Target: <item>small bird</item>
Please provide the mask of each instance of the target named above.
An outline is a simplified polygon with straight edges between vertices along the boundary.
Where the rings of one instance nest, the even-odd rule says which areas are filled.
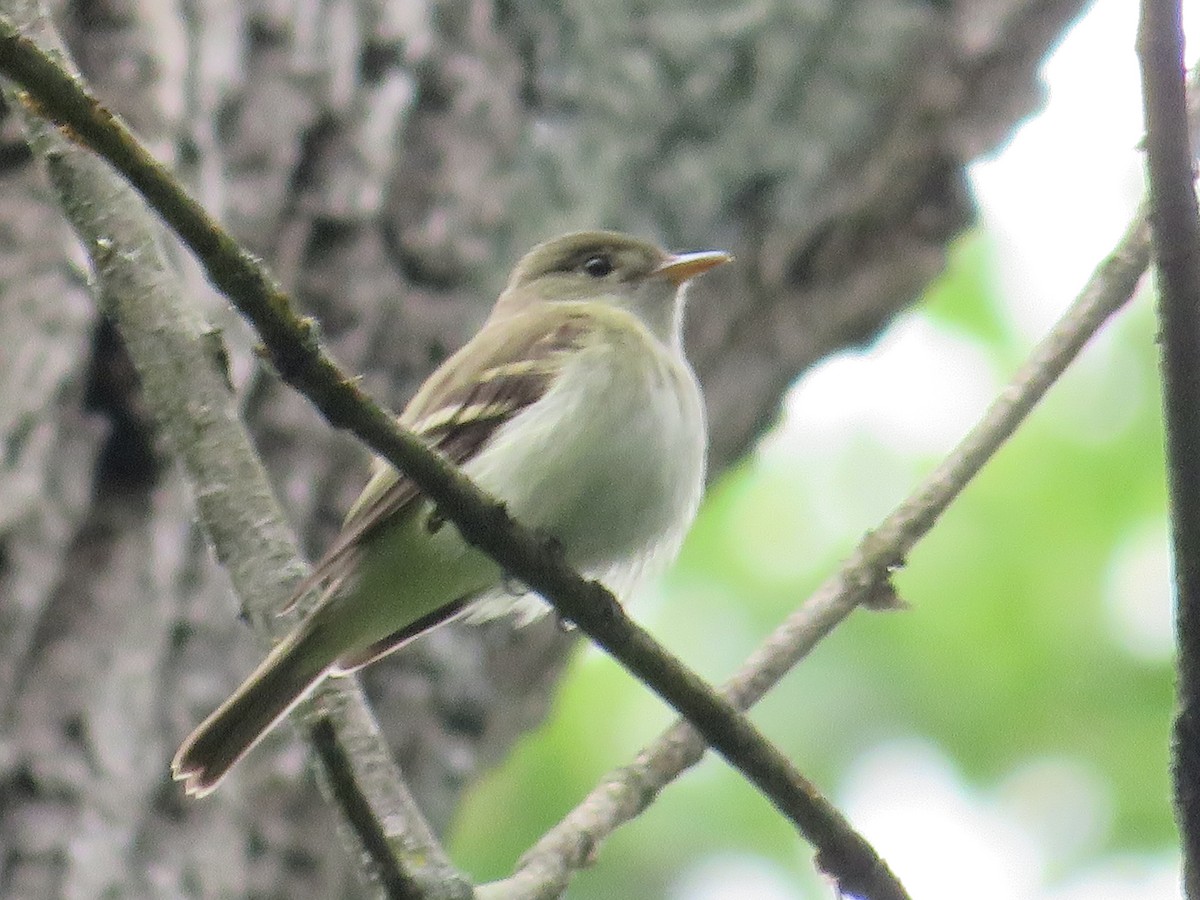
[[[707,437],[702,395],[682,347],[684,292],[689,279],[732,259],[720,251],[669,254],[644,241],[616,232],[596,231],[569,234],[536,246],[519,262],[480,332],[425,380],[399,420],[463,469],[483,490],[503,501],[514,519],[553,538],[576,571],[605,583],[621,600],[673,560],[697,511],[703,490]],[[285,612],[317,584],[324,588],[319,604],[270,653],[242,685],[185,740],[172,761],[172,773],[194,797],[210,793],[240,759],[324,677],[354,672],[432,628],[463,615],[477,622],[510,613],[527,622],[550,609],[542,600],[513,584],[490,557],[470,546],[404,474],[377,458],[372,475],[328,550],[285,607]]]

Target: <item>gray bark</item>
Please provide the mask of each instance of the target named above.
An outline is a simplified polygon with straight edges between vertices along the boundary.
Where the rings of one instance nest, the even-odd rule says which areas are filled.
[[[678,248],[730,248],[739,262],[694,291],[688,340],[710,404],[714,472],[737,460],[772,421],[785,387],[824,353],[872,338],[942,268],[947,243],[972,220],[962,165],[999,142],[1039,100],[1036,67],[1083,0],[769,2],[739,7],[677,3],[459,3],[74,0],[55,13],[90,83],[282,279],[303,309],[318,317],[333,353],[397,409],[429,370],[475,329],[514,258],[535,241],[572,227],[622,227]],[[0,896],[338,896],[363,892],[305,769],[303,745],[285,728],[244,763],[229,785],[202,803],[184,803],[166,775],[173,747],[251,668],[261,653],[194,525],[187,490],[151,434],[120,339],[98,318],[66,229],[12,122],[0,130],[0,436]],[[444,829],[464,788],[542,716],[571,645],[550,622],[528,629],[448,627],[368,671],[365,681],[403,769],[433,824]],[[324,427],[304,402],[254,366],[251,338],[181,254],[181,275],[235,350],[232,370],[260,450],[309,552],[319,552],[362,483],[363,450]]]

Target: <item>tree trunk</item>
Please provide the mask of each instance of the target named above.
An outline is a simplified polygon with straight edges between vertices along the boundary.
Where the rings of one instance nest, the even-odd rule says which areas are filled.
[[[784,390],[814,361],[837,348],[871,339],[943,267],[947,243],[973,218],[962,166],[998,143],[1039,100],[1036,66],[1083,5],[1082,0],[770,2],[700,11],[688,3],[460,3],[75,0],[56,9],[58,23],[91,85],[282,280],[303,310],[319,318],[332,353],[397,410],[424,376],[476,328],[516,256],[539,239],[576,227],[620,227],[677,249],[730,248],[739,264],[702,280],[693,294],[688,344],[709,401],[714,475],[743,454],[775,417]],[[204,803],[183,802],[166,768],[177,742],[240,681],[262,654],[195,526],[187,487],[157,447],[118,335],[96,313],[68,231],[10,116],[0,132],[0,374],[0,703],[0,896],[336,896],[364,891],[305,770],[304,744],[282,728]],[[364,680],[402,768],[435,827],[445,829],[463,789],[541,718],[572,643],[549,622],[528,628],[449,626],[369,670]],[[231,369],[261,453],[309,552],[322,548],[362,484],[365,453],[254,362],[251,336],[180,253],[181,276],[235,351]]]

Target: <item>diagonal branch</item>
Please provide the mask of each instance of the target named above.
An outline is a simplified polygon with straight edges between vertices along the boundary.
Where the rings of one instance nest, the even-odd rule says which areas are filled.
[[[1037,346],[983,416],[924,483],[861,542],[844,566],[828,580],[757,649],[721,690],[742,710],[752,706],[860,604],[869,604],[882,593],[886,600],[888,577],[984,465],[1013,433],[1102,325],[1130,299],[1149,262],[1151,239],[1144,200],[1119,241],[1063,316]],[[676,777],[701,759],[705,745],[685,722],[678,722],[642,751],[634,763],[610,773],[584,800],[525,854],[513,876],[481,887],[477,893],[488,900],[555,898],[566,888],[573,871],[588,865],[602,842],[619,826],[633,819]],[[1180,792],[1200,782],[1200,755],[1186,778],[1176,772]],[[1194,796],[1194,821],[1194,835],[1200,835],[1200,796]],[[1196,129],[1200,110],[1193,95],[1190,127]],[[1200,548],[1188,558],[1200,561]],[[1200,676],[1193,696],[1200,697]],[[1200,334],[1200,324],[1189,333]],[[1195,353],[1194,339],[1187,350]]]
[[[565,565],[551,545],[509,518],[502,504],[486,496],[460,472],[372,402],[320,349],[313,321],[293,315],[287,297],[259,263],[222,230],[112,115],[9,23],[0,23],[0,70],[24,86],[27,106],[63,126],[73,138],[103,156],[123,174],[194,252],[215,284],[255,326],[268,356],[285,381],[305,394],[332,426],[351,430],[376,452],[405,472],[472,544],[493,557],[507,571],[531,587],[685,717],[713,747],[754,784],[818,848],[820,863],[844,892],[868,898],[906,898],[903,888],[869,845],[764,736],[727,701],[631,621],[603,586],[583,579]]]
[[[89,254],[103,312],[115,320],[138,371],[143,393],[161,431],[183,464],[195,496],[199,517],[260,634],[266,636],[279,626],[270,612],[300,578],[303,566],[292,534],[276,504],[265,473],[244,430],[218,354],[212,352],[214,335],[179,290],[179,278],[161,249],[162,230],[133,191],[92,154],[67,141],[41,117],[25,115],[28,142],[46,164],[64,212]],[[315,708],[337,720],[340,740],[355,747],[350,769],[327,768],[329,783],[335,787],[349,781],[356,789],[336,790],[344,816],[371,861],[371,870],[390,898],[464,897],[470,889],[453,869],[409,795],[356,685],[347,679],[324,690],[308,710]],[[62,43],[33,4],[8,0],[2,8],[23,20],[68,65]],[[372,812],[366,821],[347,798],[363,798]],[[329,755],[319,755],[328,768]]]
[[[1074,303],[1040,343],[976,425],[919,488],[861,542],[844,566],[828,580],[755,651],[735,676],[722,686],[722,692],[741,710],[754,704],[858,606],[890,597],[889,576],[984,465],[994,455],[1108,318],[1129,300],[1149,261],[1149,231],[1143,206],[1135,216],[1117,246],[1096,271]],[[633,764],[610,773],[587,798],[525,854],[516,872],[508,879],[481,887],[478,893],[489,900],[556,897],[564,890],[573,870],[584,867],[607,835],[642,811],[666,785],[703,756],[704,742],[681,720],[641,752]]]
[[[1193,154],[1190,146],[1186,111],[1181,10],[1179,0],[1143,0],[1137,44],[1143,82],[1154,255],[1158,276],[1165,431],[1177,609],[1176,633],[1179,646],[1178,682],[1179,710],[1174,726],[1173,769],[1176,811],[1182,838],[1185,895],[1200,897],[1200,452],[1200,264],[1200,220],[1194,188]]]

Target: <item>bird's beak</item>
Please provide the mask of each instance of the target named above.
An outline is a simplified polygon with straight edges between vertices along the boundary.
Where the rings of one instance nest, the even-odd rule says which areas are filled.
[[[722,251],[699,251],[697,252],[679,253],[670,255],[656,268],[651,273],[651,277],[663,277],[680,286],[689,280],[717,266],[734,260],[731,255]]]

